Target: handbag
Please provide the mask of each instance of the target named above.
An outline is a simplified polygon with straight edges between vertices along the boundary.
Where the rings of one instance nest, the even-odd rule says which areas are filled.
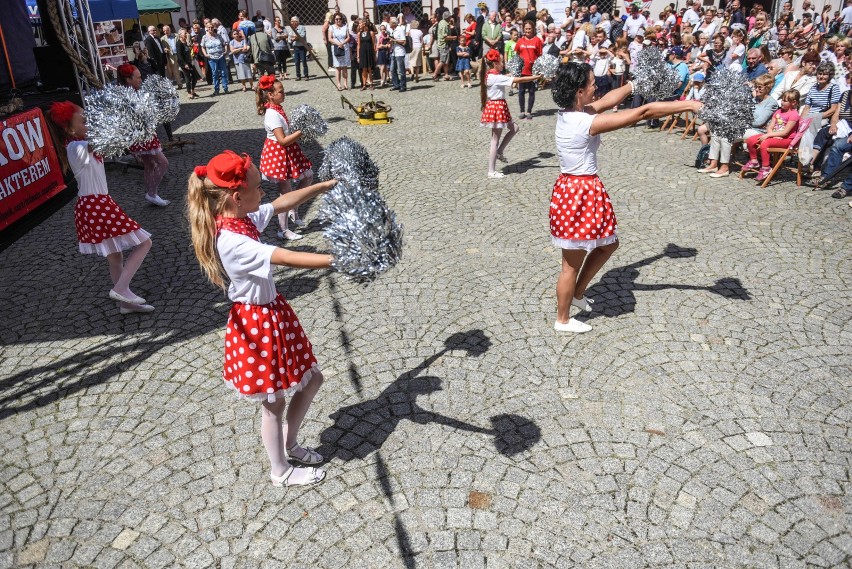
[[[408,35],[406,35],[405,42],[405,50],[406,54],[408,54],[412,53],[413,49],[413,42],[412,38]]]
[[[341,46],[335,45],[333,47],[333,52],[334,56],[339,58],[345,56],[345,48]]]

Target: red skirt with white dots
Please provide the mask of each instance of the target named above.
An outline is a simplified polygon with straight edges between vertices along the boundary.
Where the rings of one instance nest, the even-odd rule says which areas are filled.
[[[260,172],[272,180],[299,180],[303,174],[312,168],[312,162],[305,156],[297,142],[286,147],[282,147],[277,141],[267,138],[263,146],[259,168]]]
[[[237,302],[231,307],[226,332],[223,377],[226,383],[235,389],[241,397],[259,401],[275,402],[279,397],[287,397],[300,390],[320,371],[310,343],[295,313],[280,293],[273,302],[265,305],[251,305]]]
[[[132,248],[144,242],[150,238],[150,233],[144,230],[118,206],[108,194],[79,196],[75,206],[75,223],[80,252],[86,254],[96,254],[104,256]]]
[[[507,103],[505,99],[498,99],[496,100],[489,100],[483,110],[481,117],[481,126],[493,128],[505,128],[513,121]]]
[[[148,142],[133,144],[128,150],[133,154],[143,155],[148,154],[154,154],[161,151],[162,146],[157,136],[156,135]]]
[[[562,173],[558,178],[553,189],[550,207],[550,226],[552,241],[554,245],[563,249],[584,249],[588,251],[617,241],[617,222],[608,193],[597,175],[574,175]]]

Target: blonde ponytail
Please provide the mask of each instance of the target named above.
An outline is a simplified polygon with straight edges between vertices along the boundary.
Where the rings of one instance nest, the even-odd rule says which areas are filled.
[[[216,186],[207,178],[203,178],[193,173],[189,176],[186,212],[187,218],[190,224],[192,244],[203,273],[210,282],[224,290],[226,275],[216,249],[216,235],[217,231],[215,217],[222,212],[230,194],[228,190]]]

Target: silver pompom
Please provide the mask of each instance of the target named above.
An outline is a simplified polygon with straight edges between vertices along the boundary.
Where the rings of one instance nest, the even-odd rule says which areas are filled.
[[[506,63],[505,68],[509,75],[515,77],[520,77],[525,63],[522,57],[515,55]]]
[[[403,227],[396,222],[394,211],[390,210],[379,193],[341,182],[325,194],[319,213],[320,218],[328,223],[324,231],[324,237],[328,241],[333,258],[332,267],[358,282],[369,282],[397,264],[402,256]]]
[[[175,120],[179,112],[180,108],[179,96],[175,87],[169,79],[156,74],[152,74],[146,78],[141,87],[140,91],[144,92],[149,94],[155,105],[155,111],[157,123],[161,124]]]
[[[733,141],[742,138],[745,130],[752,127],[754,109],[755,105],[750,87],[744,74],[727,68],[720,68],[713,73],[701,98],[703,107],[698,116],[706,123],[712,133],[728,140]]]
[[[378,183],[379,169],[370,157],[365,147],[358,142],[348,137],[341,137],[328,145],[325,150],[324,160],[317,173],[321,180],[328,180],[334,178],[345,182],[352,187],[361,186],[369,190],[378,191]]]
[[[114,157],[123,155],[129,147],[135,144],[149,142],[156,133],[156,119],[153,102],[148,94],[129,87],[110,85],[85,97],[85,111],[88,139],[95,152],[105,157]]]
[[[548,54],[545,54],[538,57],[534,62],[532,66],[532,75],[540,75],[546,79],[551,79],[555,77],[560,63],[559,58]]]
[[[635,68],[633,72],[633,81],[636,93],[646,98],[663,99],[670,97],[681,85],[681,79],[673,67],[666,63],[662,53],[658,48],[651,46],[640,50],[637,56]]]
[[[302,139],[306,141],[314,141],[319,137],[324,136],[328,130],[328,124],[322,117],[318,110],[313,107],[306,104],[301,104],[292,110],[290,114],[290,125],[292,131],[300,130],[302,133]]]

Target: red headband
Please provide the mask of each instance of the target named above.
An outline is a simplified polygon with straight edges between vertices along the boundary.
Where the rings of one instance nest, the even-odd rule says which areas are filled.
[[[493,63],[494,62],[498,61],[500,58],[500,52],[495,49],[490,49],[485,56],[486,60]]]
[[[60,102],[55,102],[49,107],[48,114],[51,120],[58,126],[63,129],[67,129],[69,126],[74,115],[78,112],[82,111],[79,106],[69,101],[64,101]]]
[[[208,178],[218,187],[235,190],[244,185],[248,171],[252,163],[251,158],[246,154],[239,155],[232,151],[227,150],[211,159],[206,166],[196,166],[194,170],[195,175],[202,178]]]
[[[132,77],[133,74],[136,69],[136,66],[130,63],[125,63],[117,67],[117,71],[120,76],[125,79]]]
[[[264,75],[259,79],[258,84],[259,89],[264,91],[272,89],[276,81],[275,75]]]

